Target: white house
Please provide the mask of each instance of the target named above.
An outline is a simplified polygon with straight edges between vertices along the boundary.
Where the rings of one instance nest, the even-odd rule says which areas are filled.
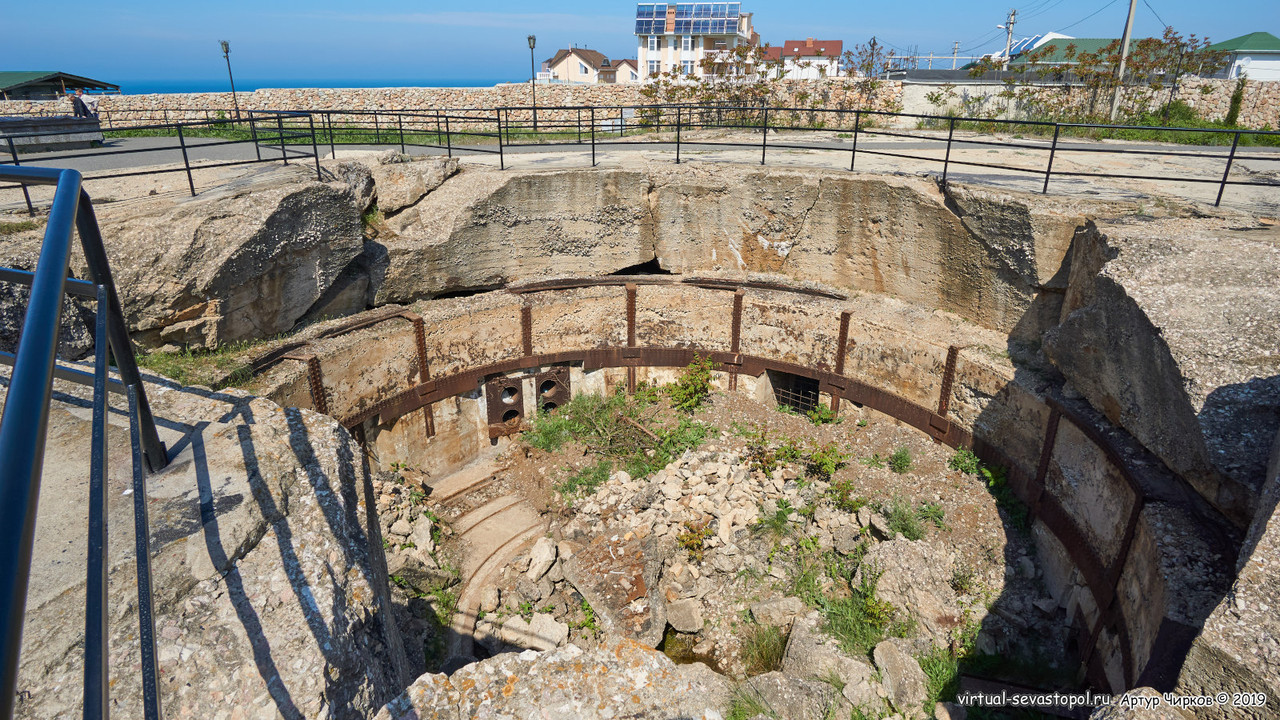
[[[697,3],[641,3],[637,5],[635,33],[638,39],[638,62],[641,75],[646,78],[672,71],[694,77],[704,77],[703,59],[714,59],[718,52],[724,52],[743,45],[751,46],[758,45],[760,36],[753,31],[750,13],[742,13],[740,2],[701,2]]]
[[[1217,77],[1236,78],[1243,75],[1252,80],[1280,81],[1280,39],[1268,32],[1255,32],[1211,45],[1209,49],[1228,52],[1228,65]]]
[[[773,76],[789,79],[819,79],[838,76],[840,72],[840,59],[843,53],[843,42],[838,40],[816,40],[811,37],[804,40],[789,40],[779,46],[770,46],[765,49],[765,58],[776,64]]]

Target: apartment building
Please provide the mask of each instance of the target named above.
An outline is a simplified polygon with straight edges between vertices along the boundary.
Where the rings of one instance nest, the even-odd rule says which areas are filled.
[[[759,36],[752,27],[752,14],[741,12],[741,2],[708,2],[704,3],[641,3],[637,4],[635,34],[638,39],[638,61],[640,73],[646,78],[672,71],[698,79],[707,74],[703,59],[715,60],[717,55],[743,45],[754,46],[759,44]]]

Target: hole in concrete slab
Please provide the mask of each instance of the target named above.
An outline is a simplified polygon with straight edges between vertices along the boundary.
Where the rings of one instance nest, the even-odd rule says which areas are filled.
[[[790,373],[775,371],[768,371],[769,379],[774,391],[774,396],[778,405],[783,406],[800,413],[808,413],[817,407],[819,400],[819,384],[817,380]]]
[[[619,276],[628,275],[668,275],[673,274],[668,270],[662,269],[658,257],[645,262],[620,269],[610,274]]]
[[[508,386],[502,390],[501,399],[504,404],[513,404],[519,392],[518,388],[513,386]],[[506,419],[504,415],[504,420]]]
[[[544,412],[551,412],[557,408],[557,404],[553,402],[544,402],[541,407]]]
[[[505,423],[508,423],[518,419],[520,416],[520,411],[513,409],[506,411],[502,417],[502,421]]]
[[[547,396],[555,391],[557,384],[554,380],[544,380],[539,387],[539,394],[543,396]],[[546,403],[543,405],[549,409],[554,407],[554,403]]]

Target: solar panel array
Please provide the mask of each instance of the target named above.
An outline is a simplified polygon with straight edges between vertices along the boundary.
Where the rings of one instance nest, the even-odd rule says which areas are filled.
[[[736,32],[741,3],[737,2],[717,2],[713,3],[683,3],[675,4],[675,33],[684,35],[701,34],[731,34]],[[637,5],[635,34],[640,35],[665,34],[667,12],[671,5],[644,3]]]

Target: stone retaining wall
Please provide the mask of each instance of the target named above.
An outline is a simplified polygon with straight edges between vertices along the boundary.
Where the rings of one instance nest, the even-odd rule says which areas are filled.
[[[454,109],[476,109],[489,111],[497,107],[527,107],[532,101],[529,84],[510,83],[487,87],[461,88],[333,88],[265,89],[236,95],[241,110],[327,110],[392,111]],[[100,109],[103,120],[113,125],[125,125],[218,119],[218,110],[226,114],[234,106],[230,92],[102,96]],[[984,107],[995,104],[1003,84],[956,86],[957,99],[940,107],[925,98],[943,88],[944,84],[889,81],[882,85],[879,98],[869,109],[939,115],[948,105],[957,106],[963,93]],[[651,102],[641,94],[641,85],[538,85],[537,104],[543,107],[592,106],[602,108],[638,105]],[[864,107],[854,82],[847,78],[831,78],[823,80],[783,82],[774,103],[782,107],[849,109]],[[1204,120],[1221,120],[1226,114],[1236,81],[1187,77],[1180,83],[1176,97],[1191,105]],[[1280,82],[1249,82],[1239,120],[1240,126],[1255,129],[1280,127]],[[72,114],[68,99],[53,101],[0,101],[0,114]],[[563,121],[575,118],[577,114],[541,110],[539,120]],[[1168,89],[1130,88],[1129,93],[1153,93],[1162,98],[1168,95]],[[1062,93],[1061,88],[1045,86],[1044,94]],[[520,115],[513,118],[523,122],[530,119]],[[831,117],[827,125],[838,124]]]

